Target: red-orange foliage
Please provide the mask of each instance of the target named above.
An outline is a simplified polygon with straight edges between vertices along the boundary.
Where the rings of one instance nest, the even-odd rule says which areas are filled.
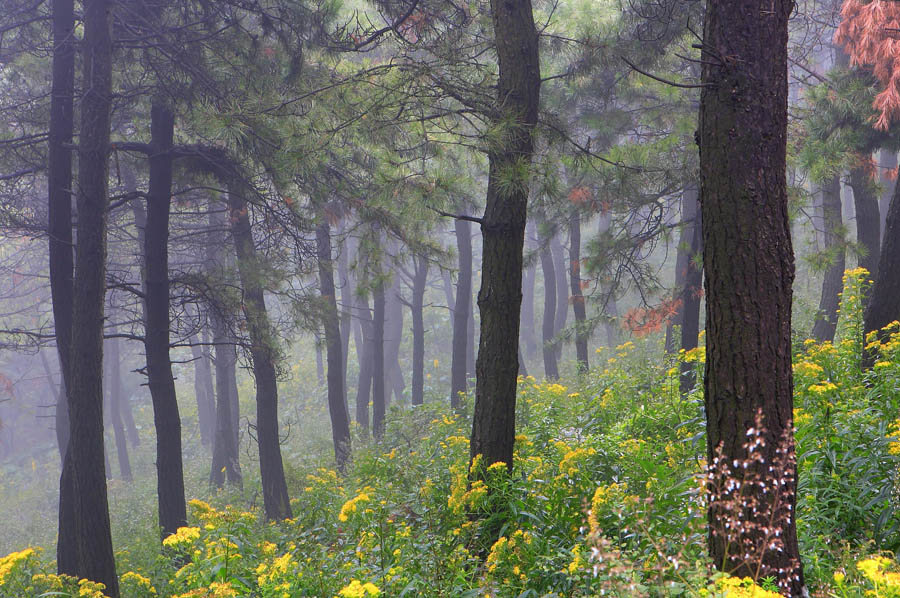
[[[644,336],[650,333],[658,331],[676,315],[682,304],[681,298],[672,298],[663,300],[658,306],[642,309],[638,308],[634,308],[628,311],[625,316],[623,326],[633,334],[638,337]]]
[[[893,0],[873,0],[869,2],[858,0],[845,0],[841,9],[842,20],[834,36],[835,42],[843,46],[849,56],[852,65],[870,68],[884,88],[876,97],[872,106],[881,113],[875,124],[875,129],[886,130],[892,121],[900,116],[900,3]]]

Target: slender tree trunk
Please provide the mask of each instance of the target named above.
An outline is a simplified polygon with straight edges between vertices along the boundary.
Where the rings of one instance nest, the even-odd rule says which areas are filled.
[[[374,299],[373,330],[373,373],[372,378],[373,416],[372,423],[374,437],[379,440],[383,437],[385,425],[386,392],[385,385],[385,353],[384,349],[385,333],[385,293],[383,279],[380,271],[377,275],[373,293]]]
[[[411,401],[412,405],[422,405],[424,401],[424,357],[425,349],[424,308],[424,297],[426,289],[428,269],[428,261],[426,257],[414,257],[414,276],[413,280],[411,310],[413,332],[412,381],[412,390]]]
[[[227,482],[242,488],[242,474],[240,465],[236,430],[238,421],[234,418],[234,405],[237,401],[237,397],[232,387],[236,372],[236,358],[233,340],[227,330],[224,320],[217,307],[212,307],[209,312],[215,349],[216,391],[216,425],[213,440],[213,452],[209,483],[221,489]]]
[[[613,283],[608,281],[601,286],[601,293],[605,294],[601,308],[605,319],[604,326],[606,334],[606,343],[608,347],[615,347],[619,342],[617,321],[618,313],[616,298],[616,289],[611,287]],[[612,222],[612,214],[608,211],[601,212],[598,222],[598,238],[607,234]]]
[[[405,384],[399,362],[399,354],[403,331],[403,305],[400,300],[401,284],[399,276],[395,276],[385,298],[385,354],[386,406],[390,406],[392,390],[397,401],[402,401]]]
[[[205,344],[201,345],[201,340],[196,334],[191,337],[191,348],[194,367],[194,384],[198,415],[198,425],[201,436],[201,444],[205,446],[210,444],[215,433],[215,398],[213,388],[212,375],[207,348]]]
[[[580,271],[581,267],[580,249],[581,243],[581,229],[580,214],[576,212],[570,217],[569,228],[570,245],[569,252],[569,272],[573,310],[576,323],[576,333],[575,340],[578,368],[579,372],[585,372],[589,369],[588,352],[588,334],[586,328],[586,307],[581,285]]]
[[[355,302],[356,310],[358,314],[357,325],[354,330],[355,334],[355,341],[359,366],[356,402],[356,422],[365,430],[369,430],[369,410],[370,392],[373,386],[374,358],[374,334],[372,318],[367,298],[358,297]]]
[[[469,380],[475,378],[476,373],[475,368],[475,345],[476,341],[475,326],[475,317],[474,302],[470,296],[468,315],[466,319],[467,334],[466,335],[466,368],[467,388]]]
[[[112,544],[105,475],[102,400],[103,327],[105,302],[106,246],[108,203],[108,164],[112,84],[112,8],[109,0],[85,0],[83,10],[84,91],[81,106],[82,123],[79,136],[78,225],[73,291],[72,334],[69,395],[70,439],[63,467],[63,478],[70,480],[74,491],[71,496],[61,496],[61,501],[73,501],[74,526],[60,525],[58,554],[65,557],[58,562],[60,572],[104,583],[109,598],[119,598],[118,581]],[[61,483],[61,490],[70,486]]]
[[[350,455],[351,443],[348,412],[345,400],[343,361],[341,350],[342,343],[336,299],[330,230],[326,215],[320,213],[320,221],[316,229],[318,267],[320,283],[320,291],[323,302],[323,322],[326,344],[328,366],[327,375],[327,398],[332,427],[333,442],[337,466],[340,471],[344,471]]]
[[[544,286],[544,303],[542,333],[542,345],[545,377],[550,380],[557,380],[559,376],[556,354],[553,341],[556,331],[555,322],[557,310],[556,305],[557,298],[555,266],[551,248],[548,239],[542,237],[541,242],[542,247],[540,255]]]
[[[554,262],[554,272],[556,279],[557,298],[556,303],[556,312],[554,320],[554,336],[560,339],[553,345],[557,362],[562,359],[563,341],[560,336],[566,326],[569,306],[569,284],[567,280],[567,273],[569,269],[566,265],[566,252],[558,234],[550,239],[550,247]]]
[[[349,270],[349,238],[347,242],[343,243],[338,256],[338,277],[340,282],[341,292],[340,319],[340,327],[342,358],[342,373],[345,409],[349,415],[348,388],[348,375],[349,341],[351,333],[352,323],[353,290]]]
[[[870,179],[868,174],[861,166],[850,170],[850,185],[853,191],[857,230],[857,241],[863,254],[859,258],[858,264],[867,269],[872,280],[877,280],[879,273],[878,269],[880,249],[880,218],[878,202],[873,183]]]
[[[151,108],[151,139],[150,172],[147,202],[147,219],[144,239],[145,279],[145,328],[144,341],[147,363],[147,376],[153,406],[157,443],[156,457],[159,523],[164,538],[187,524],[187,518],[183,476],[181,426],[169,351],[170,337],[168,251],[169,222],[173,163],[171,152],[174,130],[174,113],[161,102],[155,99]]]
[[[482,282],[478,297],[481,327],[476,368],[476,394],[469,456],[482,455],[485,466],[502,461],[512,471],[518,363],[519,320],[522,294],[522,265],[530,164],[533,152],[533,129],[537,122],[540,82],[538,43],[530,0],[491,0],[495,44],[499,63],[498,98],[498,118],[502,120],[503,137],[488,151],[489,175],[485,209],[481,225],[483,241]]]
[[[450,401],[452,409],[460,409],[461,403],[460,393],[465,394],[467,387],[467,371],[468,320],[471,310],[472,258],[471,225],[469,221],[458,219],[455,223],[455,228],[458,256],[458,273],[456,293],[453,309],[453,336],[451,352],[451,378]]]
[[[880,228],[882,242],[886,229],[886,219],[894,189],[896,183],[897,167],[898,165],[897,152],[892,150],[883,149],[879,152],[880,156],[879,167],[880,165],[880,177],[882,188],[879,200]]]
[[[251,346],[251,356],[256,387],[257,421],[257,436],[265,513],[268,520],[288,519],[292,516],[280,448],[278,416],[278,394],[275,362],[277,357],[272,330],[265,303],[261,275],[264,269],[256,253],[246,201],[236,187],[236,181],[231,181],[228,196],[232,234],[235,246],[243,295],[242,309],[247,323]]]
[[[824,227],[824,249],[829,260],[829,265],[825,271],[818,312],[811,336],[820,342],[827,340],[834,341],[838,317],[838,311],[843,284],[843,276],[845,268],[845,256],[842,217],[841,189],[839,176],[835,175],[829,179],[821,189]]]
[[[792,430],[793,388],[791,354],[791,303],[794,266],[788,218],[786,184],[787,68],[788,19],[794,4],[788,0],[711,0],[707,3],[703,41],[699,133],[702,219],[706,295],[707,351],[705,385],[707,462],[712,464],[709,487],[732,488],[735,482],[759,477],[761,484],[748,487],[756,506],[727,534],[730,513],[721,502],[712,501],[709,510],[709,550],[712,562],[737,577],[774,575],[780,587],[795,597],[806,595],[795,525],[796,470]],[[760,438],[752,450],[762,458],[751,462],[748,438]],[[759,567],[745,554],[759,552]],[[733,463],[746,464],[727,471],[721,468]],[[762,540],[774,524],[779,532]],[[764,417],[761,430],[756,421],[760,412]],[[771,473],[782,460],[781,472]]]
[[[702,254],[703,246],[702,217],[698,204],[695,214],[695,221],[692,226],[687,270],[681,292],[682,327],[681,332],[681,347],[685,352],[697,347],[699,342],[699,330],[700,308],[703,286]],[[684,395],[691,391],[696,383],[694,364],[682,360],[680,376],[680,392]]]
[[[900,196],[900,185],[896,185],[887,215],[884,238],[881,250],[879,269],[880,275],[876,278],[864,316],[864,334],[880,330],[895,320],[900,319]],[[864,350],[862,364],[865,369],[874,365],[877,354],[873,352]],[[889,334],[879,332],[880,340],[885,341]]]
[[[67,380],[70,370],[69,353],[71,345],[74,259],[72,249],[72,154],[68,146],[72,143],[74,123],[73,108],[75,63],[74,0],[53,0],[51,5],[53,45],[51,96],[48,149],[48,210],[49,262],[51,297],[62,391],[58,396],[55,414],[56,435],[61,465],[65,463],[65,455],[69,441],[68,390],[71,384]],[[62,467],[58,516],[59,540],[56,550],[59,572],[76,571],[74,492],[72,469]]]
[[[534,358],[537,352],[537,345],[535,333],[535,296],[536,268],[533,263],[525,267],[523,274],[523,295],[521,311],[521,337],[520,342],[524,344],[524,356],[530,359]],[[533,223],[529,222],[526,229],[526,247],[533,237]]]
[[[316,368],[317,380],[320,387],[326,385],[324,362],[322,348],[322,336],[318,331],[314,333],[314,345],[316,361]]]
[[[116,446],[118,463],[121,477],[124,481],[131,482],[133,478],[127,446],[127,440],[121,414],[121,405],[124,400],[121,373],[119,346],[119,338],[114,337],[106,340],[107,356],[106,362],[110,413]],[[117,330],[114,325],[110,331],[113,335]]]
[[[698,200],[699,191],[696,185],[692,183],[685,186],[682,193],[682,226],[676,256],[674,288],[674,298],[680,298],[675,316],[671,318],[667,326],[665,341],[665,352],[670,355],[676,351],[676,343],[674,327],[683,325],[684,313],[683,291],[690,266],[690,261],[693,255],[691,244],[694,232],[694,222],[699,209]]]

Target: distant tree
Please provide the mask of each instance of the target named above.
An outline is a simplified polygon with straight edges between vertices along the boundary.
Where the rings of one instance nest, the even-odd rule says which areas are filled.
[[[451,379],[450,398],[450,406],[457,410],[461,405],[460,393],[465,393],[467,389],[467,348],[470,341],[468,333],[468,321],[471,316],[472,280],[473,265],[471,231],[471,223],[463,219],[457,219],[455,223],[455,232],[458,264],[456,294],[452,309]]]
[[[702,83],[698,139],[699,145],[704,267],[706,284],[707,355],[704,388],[710,488],[725,488],[730,482],[760,480],[749,488],[756,508],[742,511],[739,523],[726,502],[709,501],[709,553],[714,565],[737,576],[775,576],[781,590],[795,597],[806,596],[795,521],[796,472],[792,431],[793,387],[791,356],[791,302],[794,271],[786,194],[787,67],[788,19],[794,4],[790,1],[750,2],[743,0],[711,0],[707,2],[702,49]],[[782,462],[784,471],[772,474],[774,463]],[[748,10],[760,17],[747,20]]]

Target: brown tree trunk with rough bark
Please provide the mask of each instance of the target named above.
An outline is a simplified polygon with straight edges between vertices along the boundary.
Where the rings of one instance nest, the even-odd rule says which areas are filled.
[[[880,218],[878,200],[873,182],[864,168],[858,167],[850,170],[850,185],[853,191],[857,231],[857,243],[863,255],[859,256],[858,265],[865,268],[869,271],[871,280],[877,280],[879,273],[879,258],[881,247]]]
[[[897,185],[887,213],[885,232],[881,249],[879,269],[880,275],[876,279],[864,315],[864,335],[874,331],[878,331],[895,320],[900,320],[900,196],[900,185]],[[870,368],[874,365],[877,355],[873,352],[864,350],[862,364],[864,368]],[[879,333],[880,340],[884,341],[888,335]]]
[[[58,553],[66,558],[58,563],[59,571],[105,584],[105,593],[111,598],[118,598],[119,592],[112,544],[104,460],[102,364],[106,273],[106,243],[108,204],[108,166],[112,85],[112,3],[108,0],[85,0],[83,8],[84,39],[82,44],[84,77],[79,142],[79,167],[77,203],[78,223],[73,292],[69,398],[70,436],[61,478],[70,480],[74,491],[71,496],[61,496],[61,501],[72,501],[71,506],[61,507],[61,511],[72,508],[74,526],[60,525]]]
[[[242,309],[246,320],[251,346],[250,350],[256,387],[257,420],[256,427],[265,516],[269,520],[289,519],[292,515],[280,447],[278,416],[278,395],[276,369],[276,352],[274,334],[269,321],[262,282],[263,265],[258,258],[253,239],[247,204],[242,194],[242,185],[233,180],[229,185],[228,200],[230,211],[231,230],[237,257],[239,275],[243,292]]]
[[[320,292],[323,302],[323,324],[326,344],[327,360],[327,399],[332,428],[332,434],[336,463],[339,471],[344,471],[350,456],[351,442],[348,413],[345,401],[344,379],[340,327],[336,299],[330,228],[326,214],[320,214],[320,220],[316,229],[318,268],[320,283]]]
[[[168,246],[173,160],[171,152],[174,132],[174,113],[162,101],[154,99],[151,109],[151,131],[150,172],[147,199],[147,218],[144,236],[144,253],[145,325],[144,342],[147,364],[147,377],[153,408],[157,444],[156,461],[159,523],[164,538],[187,524],[187,517],[183,475],[181,424],[169,351],[170,340]]]
[[[704,383],[708,463],[738,464],[725,479],[717,467],[712,467],[709,486],[726,488],[733,478],[748,480],[758,475],[765,485],[750,486],[758,505],[756,516],[742,519],[731,542],[722,533],[729,515],[713,500],[709,509],[709,550],[712,563],[737,577],[773,575],[782,589],[799,598],[805,591],[794,517],[796,471],[792,430],[793,386],[791,356],[791,304],[794,267],[787,207],[786,176],[788,19],[794,4],[788,0],[711,0],[707,1],[702,54],[703,61],[699,127],[701,198],[706,300],[707,359]],[[763,443],[755,449],[765,461],[742,466],[749,457],[748,439],[759,433]],[[784,472],[770,473],[782,449],[788,453]],[[778,536],[763,541],[763,528],[778,527]],[[760,552],[761,571],[745,554]],[[775,496],[784,501],[780,510],[773,513]],[[762,432],[755,429],[759,412],[764,418]],[[770,543],[781,544],[781,550],[770,548]]]
[[[845,255],[842,218],[841,185],[839,176],[834,175],[821,187],[824,230],[824,249],[830,262],[825,271],[817,316],[812,331],[812,337],[820,342],[834,340],[838,317],[838,311],[843,284],[843,276],[845,268]]]
[[[882,188],[879,200],[880,228],[882,243],[886,228],[886,219],[896,183],[897,166],[898,166],[897,152],[892,150],[882,149],[879,153],[879,161],[880,181]]]
[[[483,243],[482,282],[478,295],[481,329],[476,366],[476,392],[470,448],[470,459],[480,454],[485,465],[503,461],[512,472],[518,364],[519,322],[522,293],[523,248],[530,177],[529,171],[534,147],[533,131],[537,122],[541,78],[538,54],[538,40],[530,0],[491,0],[491,8],[495,43],[499,64],[496,112],[493,116],[503,132],[488,153],[489,174],[485,208],[481,224]]]

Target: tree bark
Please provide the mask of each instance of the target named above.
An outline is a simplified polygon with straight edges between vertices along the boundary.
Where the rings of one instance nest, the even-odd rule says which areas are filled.
[[[533,264],[526,266],[523,272],[523,295],[521,311],[521,336],[520,343],[524,343],[524,356],[530,359],[535,357],[537,350],[537,344],[535,334],[535,296],[536,268]],[[533,224],[529,223],[526,228],[526,247],[533,238]]]
[[[556,329],[557,297],[555,265],[550,244],[548,238],[541,238],[542,249],[540,255],[544,287],[544,306],[542,320],[542,348],[545,376],[548,380],[558,380],[559,376],[556,352],[554,346],[554,340]]]
[[[210,444],[215,433],[215,399],[208,351],[205,343],[201,346],[201,339],[194,334],[191,338],[191,347],[194,369],[194,382],[195,396],[198,413],[198,425],[201,437],[201,443],[204,447]]]
[[[845,254],[843,232],[840,176],[834,175],[821,187],[823,213],[824,231],[823,244],[829,263],[824,275],[818,311],[811,336],[818,341],[833,341],[836,330],[840,297],[843,287],[843,276],[845,268]]]
[[[788,0],[711,0],[707,2],[702,51],[702,82],[699,129],[702,219],[706,298],[707,352],[704,387],[710,488],[725,488],[734,480],[747,480],[757,476],[764,484],[748,486],[758,504],[754,515],[738,522],[731,543],[722,531],[728,525],[729,515],[715,499],[709,506],[709,551],[713,563],[737,577],[774,575],[781,589],[799,597],[805,593],[794,515],[796,471],[792,430],[793,385],[791,361],[791,303],[794,266],[787,208],[786,177],[787,79],[788,20],[793,4]],[[764,460],[749,462],[748,438],[758,435],[762,443],[753,449]],[[765,527],[777,526],[779,534],[761,545]],[[725,475],[715,463],[730,464],[740,464]],[[758,570],[754,559],[744,558],[747,552],[760,552]],[[783,470],[772,476],[772,466],[785,459]],[[773,514],[775,496],[783,500],[781,509]],[[761,412],[763,430],[757,429],[756,420]]]
[[[879,275],[875,280],[864,316],[864,335],[874,331],[878,331],[895,320],[900,319],[900,197],[900,185],[896,185],[887,215],[884,239],[880,254]],[[874,365],[877,354],[864,349],[862,364],[866,370]],[[879,333],[879,337],[883,342],[889,334]]]
[[[73,106],[75,61],[74,0],[53,0],[51,5],[53,45],[51,96],[48,149],[48,220],[50,288],[58,358],[60,366],[60,392],[57,398],[55,424],[60,461],[63,466],[69,439],[68,397],[72,324],[73,278],[74,262],[72,248],[72,154],[68,146],[72,143],[74,123]],[[71,471],[62,467],[58,516],[59,536],[57,559],[59,572],[76,570],[74,494]]]
[[[156,457],[159,523],[164,538],[187,524],[187,518],[183,476],[181,424],[169,351],[170,343],[168,245],[173,161],[171,153],[174,131],[174,116],[171,109],[155,98],[151,108],[151,134],[150,173],[147,200],[147,219],[144,237],[145,311],[144,342],[147,364],[148,383],[153,406],[157,445]]]
[[[348,388],[348,374],[349,342],[352,326],[353,290],[349,270],[349,263],[350,243],[348,238],[348,242],[344,243],[339,252],[338,259],[338,274],[341,290],[340,327],[342,358],[342,373],[345,408],[349,415]]]
[[[567,280],[567,273],[569,269],[566,264],[566,251],[557,233],[550,240],[550,247],[554,262],[554,272],[556,279],[557,298],[556,303],[556,312],[554,320],[554,335],[557,339],[554,348],[557,364],[562,358],[562,352],[564,344],[561,335],[566,326],[569,308],[569,284]]]
[[[374,334],[372,318],[367,298],[357,297],[355,303],[356,310],[358,314],[357,325],[354,330],[357,355],[359,367],[356,402],[356,422],[365,430],[369,429],[369,408],[370,395],[373,384],[374,342]]]
[[[426,289],[428,269],[428,262],[427,257],[413,257],[414,271],[411,308],[413,335],[412,378],[412,390],[411,401],[412,405],[422,405],[424,401],[424,355],[425,351],[424,306],[424,297]]]
[[[617,321],[618,313],[616,298],[616,289],[612,288],[605,288],[612,285],[608,284],[601,285],[601,293],[606,295],[603,300],[602,312],[605,317],[604,327],[606,334],[606,343],[608,347],[615,347],[619,342]],[[609,210],[602,211],[598,220],[598,237],[601,237],[607,233],[612,223],[612,216]]]
[[[495,43],[499,64],[499,75],[495,121],[502,121],[503,138],[488,151],[489,174],[485,208],[481,224],[483,241],[482,282],[478,295],[481,329],[476,367],[476,394],[470,448],[470,459],[481,454],[485,465],[503,461],[512,472],[518,363],[519,322],[522,294],[523,248],[533,143],[532,133],[537,122],[540,84],[538,44],[530,0],[491,0],[491,8]]]
[[[898,165],[897,152],[892,150],[883,149],[879,152],[880,156],[879,167],[880,165],[880,177],[882,188],[879,201],[880,226],[882,243],[886,228],[886,219],[890,204],[896,184],[897,167]]]
[[[345,398],[341,332],[337,308],[331,242],[330,227],[325,214],[321,214],[316,230],[318,269],[320,284],[320,293],[323,300],[323,324],[325,336],[327,356],[327,398],[332,428],[333,443],[337,468],[343,472],[350,457],[351,442],[348,413]]]
[[[215,349],[216,390],[215,433],[213,439],[213,452],[210,475],[210,484],[222,489],[227,479],[228,483],[242,488],[242,474],[240,466],[237,438],[237,421],[234,416],[234,406],[237,402],[237,396],[232,388],[236,373],[236,356],[232,337],[228,334],[224,319],[216,306],[209,311]]]
[[[453,324],[453,331],[451,353],[451,378],[450,401],[452,409],[459,409],[462,403],[460,393],[465,394],[467,387],[467,370],[468,320],[471,311],[472,283],[472,261],[471,222],[459,219],[454,222],[458,255],[458,273],[455,302],[452,308]]]
[[[679,299],[676,313],[670,320],[666,328],[665,347],[666,354],[673,354],[677,349],[674,331],[674,326],[683,326],[684,312],[683,292],[693,252],[692,243],[694,231],[694,223],[699,209],[698,200],[699,189],[692,183],[685,186],[682,192],[682,219],[681,232],[677,248],[675,269],[674,288],[674,298]]]
[[[126,435],[121,414],[121,405],[124,399],[123,394],[119,348],[119,338],[114,337],[107,340],[107,358],[106,362],[107,374],[107,390],[109,398],[110,416],[113,429],[120,475],[124,481],[131,482],[133,478],[128,451]],[[117,329],[114,325],[110,331],[113,335]]]
[[[702,253],[703,249],[702,216],[697,204],[695,215],[695,221],[692,226],[687,270],[681,292],[682,327],[681,332],[681,348],[686,352],[698,346],[700,329],[699,325],[701,300],[703,287]],[[683,396],[691,391],[696,383],[694,364],[682,360],[680,371],[680,391]]]
[[[864,254],[859,257],[858,264],[869,271],[871,280],[877,280],[879,272],[880,236],[880,218],[878,202],[873,183],[864,168],[858,167],[850,170],[850,185],[853,191],[857,230],[857,243]]]
[[[586,328],[586,310],[585,299],[582,292],[580,275],[581,263],[580,253],[581,239],[581,227],[580,214],[576,211],[570,216],[569,229],[570,244],[569,253],[569,272],[573,310],[576,324],[576,332],[575,339],[577,364],[579,372],[587,372],[589,368],[588,343],[588,334]]]
[[[106,281],[106,242],[108,203],[108,164],[112,86],[112,41],[111,36],[112,8],[109,0],[85,0],[83,11],[84,37],[82,46],[84,79],[79,142],[79,167],[77,204],[78,224],[73,295],[69,398],[70,436],[62,477],[71,481],[71,487],[61,482],[61,491],[67,487],[75,490],[70,496],[60,496],[61,503],[70,501],[74,514],[74,526],[60,525],[58,554],[65,557],[58,562],[59,571],[105,584],[105,593],[111,598],[118,598],[119,592],[112,544],[105,475],[102,398],[103,331]]]
[[[401,284],[399,276],[394,276],[391,286],[385,297],[385,354],[386,406],[390,405],[392,391],[395,399],[402,402],[405,389],[405,383],[399,361],[399,354],[403,331],[403,305],[400,300]]]
[[[292,516],[280,448],[278,416],[278,394],[276,374],[276,352],[274,336],[265,303],[262,282],[263,266],[257,256],[252,234],[247,204],[236,181],[230,181],[228,197],[232,235],[237,255],[239,275],[243,292],[242,308],[247,324],[251,346],[250,350],[256,387],[257,422],[256,426],[265,515],[268,520],[288,519]]]
[[[373,330],[373,360],[372,391],[373,413],[372,423],[374,436],[378,441],[383,437],[385,425],[386,394],[385,381],[385,353],[384,349],[385,331],[385,292],[382,274],[378,271],[373,292],[374,298],[374,309],[372,326]]]

